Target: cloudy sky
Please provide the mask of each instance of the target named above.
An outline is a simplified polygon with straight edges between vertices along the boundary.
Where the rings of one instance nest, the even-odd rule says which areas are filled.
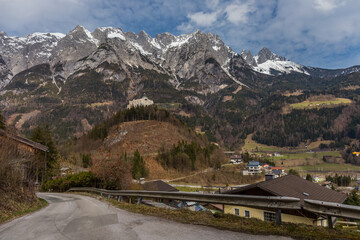
[[[224,42],[239,53],[244,49],[256,54],[264,45],[276,53],[304,65],[329,68],[340,68],[360,64],[360,0],[354,0],[147,0],[0,0],[0,30],[12,36],[23,36],[33,32],[59,32],[66,33],[79,24],[92,31],[97,27],[106,26],[120,27],[124,31],[138,32],[144,30],[153,37],[158,33],[169,32],[176,35],[191,32],[198,29],[204,32],[212,32],[218,34]]]

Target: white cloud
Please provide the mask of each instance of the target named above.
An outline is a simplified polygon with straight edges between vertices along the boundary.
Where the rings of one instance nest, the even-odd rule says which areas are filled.
[[[226,14],[227,16],[227,20],[232,23],[236,25],[240,24],[241,23],[247,23],[248,19],[248,14],[254,11],[256,9],[253,7],[253,3],[252,1],[250,2],[240,3],[236,3],[228,5],[225,9]]]
[[[360,33],[359,29],[360,15],[358,12],[360,8],[360,1],[356,0],[273,0],[262,1],[240,0],[222,2],[216,9],[217,15],[216,22],[215,20],[203,27],[191,18],[183,22],[178,29],[183,31],[196,29],[197,28],[218,34],[231,47],[238,52],[245,48],[255,53],[265,45],[275,52],[289,58],[302,64],[320,66],[324,67],[337,65],[341,63],[348,65],[349,61],[347,58],[352,49],[359,52],[360,40]],[[354,64],[360,64],[355,58],[351,58]],[[211,13],[216,11],[209,9],[202,10]]]
[[[333,0],[315,0],[314,4],[316,9],[322,11],[326,12],[331,11],[336,8],[342,3],[345,1]]]
[[[217,20],[217,16],[219,12],[203,13],[205,12],[196,12],[198,13],[190,14],[189,13],[188,18],[198,26],[201,27],[208,27],[215,23]]]
[[[217,8],[219,4],[219,0],[207,0],[206,3],[206,5],[208,8],[213,10]]]

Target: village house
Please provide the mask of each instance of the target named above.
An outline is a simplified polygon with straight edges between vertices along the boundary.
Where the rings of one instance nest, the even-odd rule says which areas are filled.
[[[260,169],[266,171],[264,172],[269,172],[270,168],[270,165],[266,163],[260,163]]]
[[[271,167],[270,169],[270,173],[271,173],[276,177],[274,178],[279,177],[286,175],[284,167]]]
[[[243,175],[254,175],[259,174],[261,173],[261,169],[260,164],[258,161],[250,161],[246,167],[246,170],[248,171],[243,171]]]
[[[144,94],[142,98],[138,99],[135,99],[131,101],[130,100],[128,106],[127,104],[127,109],[129,109],[133,107],[145,106],[149,106],[154,104],[154,102],[152,100],[148,99],[146,95]]]
[[[289,175],[272,179],[254,184],[249,185],[225,192],[223,194],[251,195],[264,196],[279,196],[299,198],[302,206],[304,203],[304,199],[316,200],[337,203],[343,203],[347,197],[346,195],[321,186],[315,183],[306,180],[294,175]],[[303,208],[299,210],[281,210],[281,218],[283,222],[298,223],[302,223],[310,225],[326,226],[328,225],[326,216],[306,211]],[[249,207],[243,206],[224,205],[224,213],[237,215],[242,217],[255,218],[265,221],[275,221],[276,218],[276,214],[273,209]]]
[[[231,155],[230,158],[230,163],[235,164],[237,164],[242,163],[242,159],[241,155]]]

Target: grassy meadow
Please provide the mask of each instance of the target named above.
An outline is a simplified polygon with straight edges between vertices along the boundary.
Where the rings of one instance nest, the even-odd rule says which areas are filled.
[[[313,100],[307,100],[299,103],[295,103],[290,105],[292,109],[309,109],[326,107],[330,107],[334,105],[345,104],[349,104],[353,102],[349,99],[343,98],[333,98],[335,99],[323,100],[317,100],[311,101]]]

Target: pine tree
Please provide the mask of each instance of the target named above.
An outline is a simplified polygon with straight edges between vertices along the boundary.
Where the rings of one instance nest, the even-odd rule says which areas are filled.
[[[5,123],[4,117],[3,117],[1,113],[0,114],[0,129],[4,129],[3,130],[6,128]]]
[[[45,153],[46,155],[46,173],[47,177],[51,176],[53,174],[52,170],[53,170],[57,163],[59,158],[59,154],[55,143],[53,140],[51,132],[48,126],[47,125],[44,129],[38,126],[33,131],[31,135],[30,139],[36,142],[48,147],[48,152],[44,153],[45,152],[38,152],[37,154],[37,158],[41,163],[45,157]],[[44,165],[40,165],[41,167]]]
[[[290,169],[288,174],[290,175],[294,175],[299,176],[299,173],[294,169]]]
[[[146,167],[146,166],[145,162],[143,158],[140,154],[138,150],[137,149],[134,153],[133,162],[132,172],[132,176],[134,179],[143,178],[147,176],[148,174],[148,170]]]
[[[360,198],[358,194],[357,193],[356,189],[354,189],[350,194],[345,203],[349,205],[351,205],[360,206]]]
[[[312,176],[309,174],[306,175],[306,180],[311,181],[312,183],[313,179]]]

